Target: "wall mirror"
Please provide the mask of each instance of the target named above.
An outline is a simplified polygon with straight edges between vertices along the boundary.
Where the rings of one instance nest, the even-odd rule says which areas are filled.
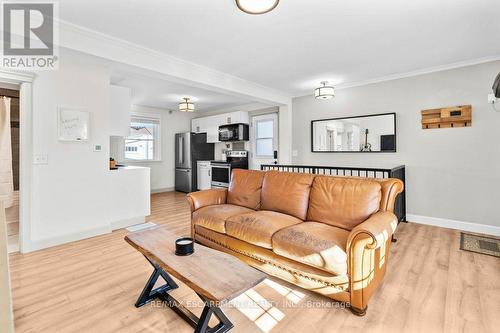
[[[396,152],[396,113],[387,113],[362,116],[315,120],[311,121],[311,144],[312,152]]]

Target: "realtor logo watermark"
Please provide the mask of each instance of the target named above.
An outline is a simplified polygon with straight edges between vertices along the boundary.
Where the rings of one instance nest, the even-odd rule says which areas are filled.
[[[58,13],[58,7],[56,2],[31,2],[19,1],[17,2],[5,1],[2,4],[2,22],[3,34],[1,66],[5,68],[23,70],[52,70],[58,68],[58,27],[55,19]]]

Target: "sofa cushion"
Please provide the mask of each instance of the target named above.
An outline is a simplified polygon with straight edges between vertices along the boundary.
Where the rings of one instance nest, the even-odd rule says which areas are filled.
[[[232,172],[232,176],[227,198],[227,203],[241,206],[256,210],[260,208],[261,200],[261,192],[263,180],[265,173],[261,171],[252,170],[234,169]]]
[[[307,216],[307,220],[322,222],[348,230],[352,230],[355,226],[363,222],[371,215],[379,210],[381,195],[381,185],[375,181],[364,179],[357,179],[326,176],[317,176],[312,185]]]
[[[292,216],[272,211],[258,211],[256,212],[248,213],[231,217],[226,220],[226,234],[233,237],[255,245],[270,249],[272,248],[272,237],[274,233],[286,227],[301,223],[302,221]]]
[[[266,210],[274,211],[294,216],[305,221],[307,213],[310,189],[315,175],[284,172],[269,171],[265,174],[262,188],[261,205],[261,209]]]
[[[232,216],[253,212],[253,210],[247,208],[234,205],[226,204],[217,205],[207,206],[199,209],[192,213],[192,222],[195,226],[198,225],[202,226],[205,228],[222,233],[226,233],[225,223],[228,218]]]
[[[295,260],[304,264],[310,265],[338,275],[343,275],[347,274],[347,261],[346,246],[349,232],[343,229],[322,223],[310,221],[282,229],[273,235],[272,240],[273,252],[284,257]]]

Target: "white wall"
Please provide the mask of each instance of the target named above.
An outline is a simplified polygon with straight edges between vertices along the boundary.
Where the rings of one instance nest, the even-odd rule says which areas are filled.
[[[191,131],[191,120],[195,115],[198,116],[200,114],[186,113],[174,111],[170,113],[165,109],[160,109],[137,105],[132,105],[131,111],[141,113],[152,113],[161,115],[161,161],[147,162],[137,162],[123,161],[123,138],[114,137],[111,141],[111,156],[116,158],[119,162],[128,165],[149,166],[151,170],[151,191],[160,191],[173,190],[175,186],[175,134],[181,132]]]
[[[487,94],[491,92],[493,80],[500,70],[500,61],[490,63],[347,89],[338,90],[334,100],[318,101],[312,95],[293,99],[293,148],[299,156],[293,157],[293,164],[345,166],[391,167],[404,163],[407,167],[407,210],[409,214],[463,221],[500,227],[497,202],[500,197],[500,112],[495,112],[487,102]],[[311,153],[310,121],[316,119],[383,113],[397,112],[397,153]],[[473,104],[473,127],[429,130],[421,130],[420,111],[424,109],[458,105]]]
[[[33,154],[46,154],[48,158],[48,165],[33,165],[32,184],[32,210],[31,235],[34,249],[109,231],[109,221],[107,216],[108,184],[108,159],[109,139],[107,135],[109,105],[109,74],[107,69],[94,63],[85,57],[61,50],[59,70],[37,72],[33,85]],[[90,112],[90,142],[59,142],[57,134],[57,111],[59,106],[75,108],[83,108]],[[102,144],[103,152],[93,152],[93,144]]]

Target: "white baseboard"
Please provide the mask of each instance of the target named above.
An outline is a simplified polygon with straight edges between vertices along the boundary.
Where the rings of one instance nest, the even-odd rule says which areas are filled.
[[[111,228],[113,231],[119,229],[125,228],[133,225],[140,224],[145,222],[145,216],[140,216],[142,217],[137,217],[129,219],[122,220],[114,222],[111,223]]]
[[[152,194],[156,193],[171,192],[175,191],[175,187],[168,187],[170,188],[166,188],[152,189],[151,192]]]
[[[72,242],[105,234],[112,232],[110,226],[106,226],[104,227],[100,227],[87,230],[75,233],[69,234],[64,235],[51,238],[47,238],[31,240],[29,248],[23,248],[23,253],[25,253],[43,249]]]
[[[492,235],[496,236],[500,236],[500,227],[489,225],[466,222],[448,219],[432,217],[410,214],[406,214],[406,220],[410,222],[441,227],[454,229],[476,233]]]

